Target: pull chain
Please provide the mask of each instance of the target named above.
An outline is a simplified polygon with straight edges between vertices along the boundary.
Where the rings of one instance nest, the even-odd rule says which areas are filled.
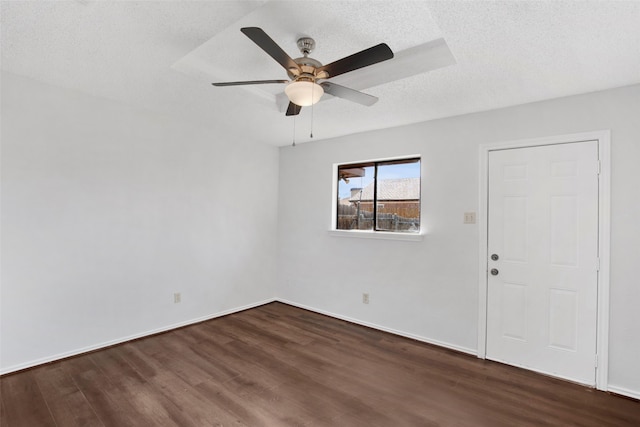
[[[310,136],[311,140],[313,137],[313,130],[314,104],[316,103],[312,103],[311,108],[311,119]],[[312,102],[313,102],[314,96],[315,83],[311,87],[312,94],[311,95]]]
[[[293,119],[293,139],[292,146],[295,147],[296,145],[295,136],[296,138],[296,117],[294,114]]]

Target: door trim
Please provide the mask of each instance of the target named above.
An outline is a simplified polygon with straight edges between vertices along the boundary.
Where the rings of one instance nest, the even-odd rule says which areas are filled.
[[[600,172],[598,190],[598,250],[600,262],[600,268],[598,272],[598,290],[596,344],[597,361],[593,361],[596,368],[596,389],[607,391],[608,387],[609,295],[610,283],[609,279],[610,269],[610,130],[588,132],[529,139],[479,144],[479,209],[478,214],[479,234],[478,295],[478,358],[486,359],[488,276],[487,278],[488,240],[488,164],[489,152],[499,150],[581,142],[597,140],[600,165]]]

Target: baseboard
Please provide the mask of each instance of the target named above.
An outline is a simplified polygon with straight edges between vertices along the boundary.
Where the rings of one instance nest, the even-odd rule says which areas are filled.
[[[617,394],[638,400],[640,400],[640,391],[636,391],[627,389],[622,387],[614,386],[609,385],[607,391],[609,392]]]
[[[250,309],[276,301],[277,300],[273,298],[257,302],[215,313],[201,317],[170,325],[144,332],[105,342],[39,359],[8,367],[0,370],[0,375],[4,375],[38,366],[44,364],[102,349],[115,345],[169,331],[175,329],[199,323],[205,321]]]
[[[475,356],[477,356],[477,350],[421,336],[389,328],[368,322],[340,315],[330,312],[301,304],[281,298],[276,298],[275,301],[321,314],[356,324],[386,332],[418,341],[457,351]]]

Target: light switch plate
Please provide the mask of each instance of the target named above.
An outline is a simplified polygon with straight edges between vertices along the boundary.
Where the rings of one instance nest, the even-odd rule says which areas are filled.
[[[476,212],[465,212],[464,214],[464,218],[463,223],[466,224],[475,224],[476,222]]]

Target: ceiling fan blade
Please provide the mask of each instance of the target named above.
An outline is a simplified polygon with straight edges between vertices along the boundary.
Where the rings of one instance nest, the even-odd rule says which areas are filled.
[[[318,68],[318,71],[325,71],[329,74],[329,78],[384,61],[393,58],[394,55],[389,46],[384,43],[372,47]]]
[[[302,107],[295,104],[291,102],[290,101],[286,112],[286,116],[298,115],[300,112]]]
[[[260,80],[256,81],[246,81],[228,82],[212,83],[212,85],[220,87],[225,86],[251,85],[262,84],[290,83],[289,82],[288,80]]]
[[[292,69],[299,70],[300,68],[298,64],[272,39],[260,28],[256,27],[246,27],[241,29],[241,31],[268,54],[287,70]]]
[[[326,93],[338,97],[361,104],[361,105],[370,106],[374,104],[378,101],[378,98],[374,96],[349,88],[330,82],[327,81],[320,83],[320,84]]]
[[[456,64],[456,60],[444,39],[440,38],[408,49],[395,52],[392,60],[386,61],[330,79],[332,83],[337,83],[358,90],[362,90],[439,69]]]

